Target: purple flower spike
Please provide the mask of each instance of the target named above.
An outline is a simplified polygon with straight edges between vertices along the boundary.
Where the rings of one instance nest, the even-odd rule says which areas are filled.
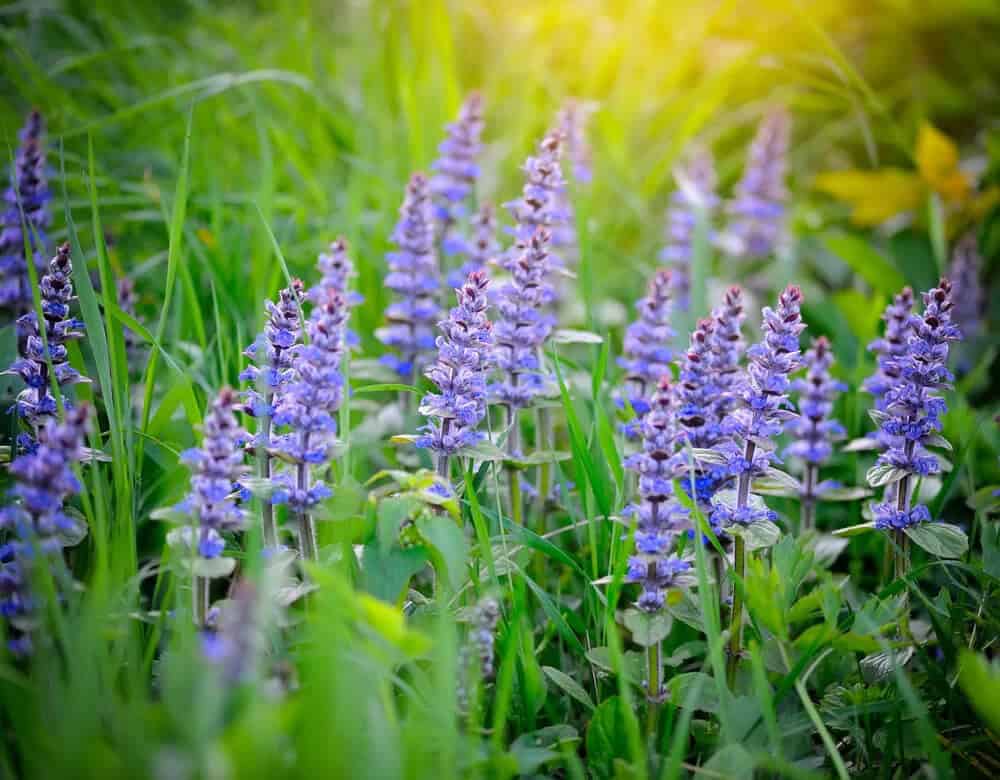
[[[681,441],[695,448],[711,448],[719,442],[719,425],[715,418],[713,405],[717,399],[718,390],[713,373],[713,357],[712,350],[715,322],[711,319],[703,319],[698,322],[690,340],[690,345],[680,364],[680,374],[677,389],[678,408],[677,412]]]
[[[885,396],[888,390],[899,381],[898,360],[906,353],[911,327],[911,314],[914,303],[914,295],[911,287],[906,287],[895,296],[893,301],[886,309],[882,318],[886,324],[883,337],[874,341],[868,345],[868,350],[876,354],[877,371],[862,384],[862,389],[874,396],[874,408],[882,412],[886,406]]]
[[[499,290],[497,307],[499,315],[494,329],[495,347],[495,363],[503,378],[489,387],[489,396],[514,410],[528,406],[544,389],[545,377],[541,370],[540,351],[554,327],[554,317],[544,311],[556,296],[550,281],[551,261],[548,251],[550,236],[546,230],[540,228],[530,239],[517,245],[518,253],[514,259],[505,261],[504,266],[512,276]]]
[[[677,187],[672,195],[667,213],[666,245],[659,257],[671,268],[674,299],[680,309],[686,311],[689,306],[691,275],[691,265],[698,210],[709,212],[717,206],[718,198],[715,192],[717,181],[712,157],[707,150],[703,149],[695,153],[684,167],[678,169],[674,174]]]
[[[457,120],[446,127],[447,137],[438,147],[440,157],[431,165],[435,173],[430,181],[429,186],[434,205],[434,216],[440,228],[441,245],[443,253],[448,256],[467,252],[467,246],[464,237],[454,229],[465,215],[466,206],[472,195],[479,172],[477,159],[483,147],[480,140],[484,125],[483,116],[483,101],[480,93],[475,92],[467,97],[460,110]]]
[[[322,305],[334,294],[340,295],[348,308],[347,316],[349,320],[350,309],[364,302],[363,296],[348,288],[355,275],[354,265],[349,256],[347,241],[341,236],[330,244],[327,251],[319,255],[317,266],[320,273],[320,281],[309,291],[308,296],[315,305]],[[356,333],[346,329],[345,334],[345,344],[352,349],[360,345],[360,340]]]
[[[834,360],[829,341],[824,337],[819,337],[813,343],[812,349],[806,352],[804,360],[807,370],[806,376],[795,381],[791,387],[800,394],[799,405],[799,418],[789,421],[786,430],[795,440],[786,450],[784,454],[802,459],[811,466],[818,466],[827,461],[833,452],[832,442],[843,437],[846,433],[844,427],[836,420],[831,417],[836,396],[847,389],[845,384],[832,378],[829,372]]]
[[[0,530],[11,537],[0,549],[0,614],[9,621],[8,640],[9,648],[16,656],[30,653],[34,644],[32,635],[37,627],[44,599],[32,594],[33,569],[40,565],[49,567],[58,587],[70,578],[62,557],[62,548],[78,544],[87,530],[63,508],[65,501],[81,489],[71,466],[84,458],[83,442],[88,429],[90,408],[84,403],[67,411],[64,424],[51,417],[39,433],[39,440],[35,449],[15,459],[9,468],[15,484],[10,493],[12,501],[0,510]]]
[[[551,131],[540,142],[537,154],[528,158],[523,167],[527,179],[520,198],[505,205],[516,223],[513,232],[516,242],[507,259],[515,261],[520,251],[517,244],[530,241],[539,228],[545,228],[550,238],[551,249],[548,262],[556,269],[566,265],[564,254],[572,254],[575,244],[575,233],[565,191],[566,187],[561,168],[562,136],[558,131]]]
[[[227,683],[235,684],[251,680],[255,674],[258,657],[261,651],[260,601],[256,587],[250,580],[240,580],[234,587],[230,598],[218,606],[213,606],[210,627],[202,636],[202,645],[205,658],[217,668]]]
[[[309,343],[295,347],[292,379],[283,393],[273,419],[276,426],[288,426],[292,431],[275,438],[274,449],[282,454],[283,459],[301,466],[322,466],[330,460],[337,435],[337,414],[343,398],[344,386],[342,363],[345,341],[345,327],[348,311],[344,298],[337,291],[330,291],[326,301],[314,308],[307,324]],[[283,493],[292,509],[299,512],[307,510],[331,493],[322,483],[310,483],[307,470],[304,482],[282,481]]]
[[[728,204],[727,210],[731,220],[725,243],[728,251],[734,256],[744,258],[764,258],[773,254],[782,236],[787,196],[785,181],[791,121],[788,113],[783,108],[772,111],[763,119],[751,144],[743,177],[737,186],[735,198]]]
[[[888,449],[879,456],[875,470],[894,469],[899,483],[896,492],[895,514],[890,514],[885,506],[877,504],[872,507],[876,523],[880,528],[899,528],[917,522],[930,521],[930,515],[919,504],[911,508],[909,504],[913,476],[921,477],[939,473],[939,460],[926,448],[940,445],[941,419],[947,410],[941,391],[949,387],[953,378],[947,367],[949,343],[961,339],[960,329],[952,322],[953,303],[951,281],[942,278],[938,287],[923,294],[924,311],[922,316],[910,315],[910,329],[905,350],[887,365],[899,378],[884,393],[884,409],[876,414],[880,427],[880,440],[890,443]]]
[[[11,185],[4,194],[4,209],[0,218],[0,308],[10,308],[21,313],[31,308],[32,294],[25,250],[25,237],[32,251],[32,259],[40,275],[44,267],[46,233],[51,221],[48,203],[51,198],[46,179],[44,141],[44,121],[37,110],[30,113],[19,135],[20,142],[11,174]]]
[[[711,521],[723,527],[735,523],[746,524],[774,517],[770,511],[747,503],[745,491],[751,480],[766,473],[774,458],[774,439],[795,415],[789,409],[790,374],[802,367],[802,358],[799,348],[799,335],[805,326],[801,319],[800,307],[802,298],[799,287],[789,286],[781,293],[776,311],[766,306],[763,311],[762,341],[749,349],[748,381],[741,390],[740,405],[722,422],[722,432],[732,437],[721,442],[716,448],[727,460],[725,468],[730,476],[739,478],[739,501],[735,507],[716,502]]]
[[[192,470],[190,492],[178,508],[189,516],[191,523],[170,533],[167,540],[188,554],[204,559],[213,559],[221,556],[224,548],[222,533],[242,530],[245,519],[244,513],[233,498],[237,483],[245,472],[242,442],[246,436],[235,415],[238,405],[238,394],[230,388],[224,388],[216,397],[202,423],[203,442],[201,448],[184,453],[184,460]]]
[[[69,243],[64,243],[50,263],[48,272],[40,280],[41,303],[49,360],[48,361],[34,310],[22,315],[17,321],[19,357],[5,373],[20,375],[26,386],[17,397],[14,408],[19,416],[27,422],[32,431],[38,431],[46,419],[56,416],[58,408],[57,399],[53,396],[49,368],[50,361],[59,389],[88,380],[69,364],[67,343],[82,338],[83,322],[70,316],[70,304],[74,298],[72,282],[72,268]],[[21,444],[31,447],[31,435],[21,438]],[[69,405],[69,400],[63,397],[63,402]]]
[[[984,296],[980,278],[982,259],[975,234],[970,232],[955,246],[949,271],[949,278],[953,286],[953,299],[954,303],[953,318],[966,342],[974,341],[981,332],[984,307]],[[971,361],[976,355],[962,354],[957,365],[962,372],[969,370]]]
[[[641,585],[641,592],[636,605],[642,611],[655,612],[663,607],[667,590],[685,583],[690,564],[673,553],[675,538],[689,525],[689,512],[674,498],[673,481],[682,477],[685,467],[684,457],[676,453],[677,431],[673,392],[668,376],[662,376],[652,397],[649,411],[641,421],[642,449],[625,460],[625,466],[638,474],[639,501],[626,509],[627,514],[636,517],[635,554],[629,558],[625,580]]]
[[[387,254],[389,271],[384,285],[395,294],[396,300],[386,308],[387,325],[377,330],[376,335],[383,344],[396,350],[399,355],[385,355],[382,360],[403,378],[409,380],[416,376],[420,365],[436,344],[433,329],[441,314],[436,298],[440,286],[439,269],[434,247],[434,226],[431,200],[427,180],[422,174],[414,174],[409,182],[398,222],[391,238],[399,250]]]
[[[571,164],[571,175],[576,184],[587,185],[592,179],[592,151],[587,135],[590,118],[597,108],[595,103],[571,99],[565,102],[558,115],[557,124],[565,140],[566,155]]]
[[[294,347],[299,343],[301,335],[300,307],[303,294],[303,286],[300,280],[294,279],[291,287],[281,290],[277,302],[267,301],[265,305],[268,316],[263,334],[243,353],[257,363],[247,367],[240,375],[240,380],[255,383],[255,388],[246,392],[246,402],[241,410],[250,416],[259,419],[270,419],[285,387],[293,378]],[[258,437],[257,445],[267,447],[269,442]]]
[[[674,330],[670,327],[671,307],[671,271],[661,270],[655,273],[648,283],[646,295],[635,303],[639,318],[626,329],[623,345],[624,356],[618,359],[618,363],[626,372],[627,399],[640,419],[649,408],[648,395],[663,376],[669,375],[673,356],[670,344],[674,336]],[[638,424],[628,426],[633,436],[638,433]]]
[[[713,312],[714,325],[709,334],[713,378],[717,391],[712,407],[716,422],[720,427],[738,403],[745,385],[745,379],[741,364],[742,358],[746,348],[742,335],[742,327],[746,316],[743,305],[742,292],[739,287],[733,286],[728,289],[725,295],[723,305]]]
[[[419,412],[429,418],[423,434],[416,441],[417,446],[430,448],[441,456],[447,457],[475,444],[483,437],[477,429],[486,414],[487,376],[491,367],[493,344],[492,326],[486,314],[489,305],[487,295],[489,280],[484,270],[471,273],[464,285],[456,291],[458,305],[451,309],[448,318],[439,324],[442,335],[437,338],[438,361],[427,370],[426,375],[438,388],[438,392],[426,394],[421,403]]]
[[[483,204],[473,218],[471,224],[473,236],[469,242],[466,255],[467,259],[462,268],[450,273],[448,277],[448,283],[453,288],[460,287],[471,273],[478,271],[485,270],[489,264],[500,256],[501,251],[497,235],[497,222],[494,208],[489,204]]]

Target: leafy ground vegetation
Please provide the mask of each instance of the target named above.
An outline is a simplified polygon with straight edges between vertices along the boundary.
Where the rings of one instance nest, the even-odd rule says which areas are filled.
[[[1000,777],[998,446],[993,283],[1000,244],[999,11],[993,2],[602,2],[96,3],[14,2],[2,8],[0,123],[8,172],[0,238],[0,346],[5,404],[0,545],[0,774],[29,778],[456,777]]]

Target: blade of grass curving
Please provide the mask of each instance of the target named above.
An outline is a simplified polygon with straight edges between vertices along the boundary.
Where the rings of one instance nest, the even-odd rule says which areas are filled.
[[[178,267],[182,258],[182,250],[181,245],[187,204],[191,133],[193,120],[193,111],[188,113],[182,157],[173,199],[168,234],[168,254],[165,289],[161,314],[157,324],[155,342],[162,345],[171,311]],[[143,397],[140,431],[147,432],[151,414],[159,351],[155,351],[150,354],[144,378]],[[136,474],[138,479],[142,469],[143,444],[141,437],[136,444]]]

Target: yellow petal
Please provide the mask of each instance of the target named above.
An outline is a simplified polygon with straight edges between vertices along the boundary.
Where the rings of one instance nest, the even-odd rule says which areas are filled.
[[[815,180],[814,186],[821,191],[828,193],[853,207],[851,217],[856,224],[867,226],[878,225],[899,214],[918,208],[927,189],[917,175],[897,168],[886,168],[873,171],[852,170],[820,174]]]
[[[969,182],[966,176],[958,169],[959,155],[956,144],[946,135],[928,123],[924,123],[919,130],[916,151],[916,158],[921,177],[936,191],[948,200],[959,201],[967,196],[969,189]]]

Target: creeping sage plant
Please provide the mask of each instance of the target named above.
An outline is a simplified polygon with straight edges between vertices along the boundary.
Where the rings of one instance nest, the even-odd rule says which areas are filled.
[[[715,193],[716,175],[712,158],[707,150],[700,150],[689,159],[686,165],[675,171],[674,176],[677,185],[671,197],[667,215],[666,244],[660,255],[661,260],[670,267],[674,300],[679,309],[686,311],[690,306],[691,264],[698,219],[701,213],[706,220],[719,201]]]
[[[517,411],[528,406],[543,392],[546,378],[541,366],[540,351],[553,329],[555,318],[545,309],[554,299],[554,291],[550,281],[551,259],[548,252],[549,232],[539,228],[527,241],[518,243],[516,257],[504,261],[504,266],[510,273],[510,279],[500,287],[497,304],[498,318],[494,328],[495,348],[495,364],[502,377],[488,387],[490,396],[508,409],[508,449],[511,454],[519,454]]]
[[[438,263],[434,246],[434,226],[431,200],[426,177],[415,173],[409,181],[399,220],[392,235],[392,241],[399,249],[386,255],[390,271],[385,280],[385,285],[397,298],[386,308],[387,325],[377,330],[376,335],[382,343],[399,353],[382,356],[382,361],[406,381],[413,379],[435,344],[433,329],[441,314],[437,299],[440,284]]]
[[[782,236],[788,194],[785,184],[790,128],[790,115],[781,108],[770,112],[761,122],[749,148],[745,171],[737,186],[735,196],[726,207],[730,220],[723,248],[736,257],[749,258],[763,258],[773,255]]]
[[[39,622],[44,596],[33,592],[39,566],[45,566],[59,590],[65,590],[71,576],[62,559],[62,548],[77,544],[86,533],[86,529],[64,509],[65,500],[80,491],[80,485],[71,468],[84,457],[83,441],[89,425],[90,407],[84,403],[67,411],[64,423],[49,417],[40,433],[37,447],[14,460],[9,469],[15,483],[10,492],[12,502],[0,510],[0,529],[11,536],[0,547],[0,613],[9,622],[14,634],[8,633],[9,649],[16,655],[27,655],[33,648],[32,636]]]
[[[832,378],[829,371],[834,359],[829,341],[823,336],[814,341],[811,349],[806,352],[804,361],[807,368],[807,375],[793,382],[793,389],[800,394],[798,406],[799,417],[788,422],[787,431],[795,440],[786,450],[785,454],[799,458],[804,464],[804,478],[800,494],[803,529],[811,529],[815,524],[815,506],[817,499],[834,484],[818,481],[819,468],[833,453],[833,442],[843,437],[846,432],[840,422],[831,417],[836,396],[847,389],[845,384]]]
[[[745,573],[745,543],[741,529],[759,522],[772,520],[775,516],[766,506],[754,504],[750,499],[751,480],[768,474],[773,459],[774,439],[794,415],[788,411],[788,395],[791,385],[790,374],[800,368],[799,334],[805,327],[800,315],[801,293],[797,287],[791,285],[780,294],[776,311],[767,306],[763,311],[762,341],[748,350],[748,380],[742,389],[740,404],[723,423],[723,430],[732,437],[716,447],[725,460],[728,473],[736,479],[736,495],[732,504],[717,500],[713,510],[713,521],[734,535],[734,566],[736,581],[734,589],[730,637],[729,677],[731,685],[734,680],[741,647],[743,600],[742,589],[737,583],[742,581]]]
[[[60,402],[68,406],[70,401],[64,397],[57,400],[53,394],[52,381],[53,377],[61,393],[64,387],[87,381],[69,362],[67,342],[82,338],[83,321],[70,316],[70,303],[74,298],[72,282],[72,268],[69,243],[63,243],[50,263],[48,272],[40,281],[41,309],[45,327],[39,328],[36,312],[30,311],[17,320],[19,356],[7,372],[19,375],[27,385],[16,398],[15,411],[27,423],[32,432],[18,437],[18,444],[28,450],[33,446],[34,436],[47,419],[56,416]]]
[[[670,344],[675,334],[670,324],[672,310],[671,301],[671,271],[661,270],[653,275],[648,284],[646,295],[636,302],[637,320],[629,325],[624,335],[623,346],[624,355],[618,359],[619,365],[625,369],[626,396],[621,402],[628,401],[638,417],[624,428],[628,436],[633,439],[637,434],[640,421],[649,408],[649,396],[662,377],[671,373],[669,365],[673,357]]]
[[[4,194],[4,208],[0,222],[0,307],[22,312],[31,308],[32,298],[28,262],[34,262],[40,274],[44,266],[46,235],[51,219],[48,203],[52,197],[47,185],[45,154],[43,142],[44,123],[38,110],[31,112],[19,136],[20,143],[11,172],[11,184]],[[30,258],[25,255],[26,241],[30,251]]]
[[[294,481],[287,475],[279,475],[279,486],[272,499],[275,503],[284,502],[288,504],[297,528],[301,555],[308,560],[318,560],[318,549],[313,508],[333,492],[321,481],[312,481],[312,468],[326,464],[332,457],[337,435],[337,414],[342,401],[344,381],[342,367],[348,311],[344,297],[332,289],[323,303],[315,306],[307,323],[308,345],[296,345],[293,359],[292,378],[286,387],[276,408],[274,419],[275,425],[289,427],[291,432],[281,435],[275,442],[275,449],[284,460],[294,464]]]
[[[442,335],[437,338],[438,359],[425,374],[439,390],[428,394],[421,401],[420,412],[429,418],[424,432],[416,441],[417,446],[429,448],[436,453],[438,473],[446,479],[449,475],[449,457],[479,441],[483,435],[478,429],[487,412],[487,376],[491,367],[493,346],[492,327],[486,313],[489,304],[487,298],[488,277],[483,270],[471,273],[464,285],[456,291],[458,305],[452,308],[447,319],[438,324]]]
[[[958,328],[951,320],[953,307],[951,282],[943,278],[937,287],[923,294],[924,311],[922,316],[911,315],[911,328],[905,351],[893,360],[892,366],[898,373],[898,381],[886,390],[884,410],[875,412],[882,433],[890,443],[868,475],[873,487],[897,482],[894,501],[873,504],[872,511],[876,527],[888,531],[901,531],[911,526],[931,520],[929,509],[920,503],[911,506],[911,494],[915,479],[939,473],[940,461],[926,448],[946,445],[939,433],[946,407],[941,391],[949,387],[953,377],[946,367],[950,343],[962,337]]]
[[[229,575],[235,566],[235,560],[223,557],[225,543],[222,534],[244,529],[244,510],[237,505],[235,498],[239,480],[245,473],[242,443],[246,436],[235,415],[238,405],[237,392],[225,387],[216,397],[202,423],[203,442],[200,448],[189,450],[182,454],[182,459],[192,470],[189,495],[174,509],[189,520],[187,524],[170,532],[168,542],[180,553],[182,565],[188,564],[192,577],[193,615],[197,627],[205,627],[209,604],[209,586],[211,578]]]
[[[573,99],[568,99],[563,105],[558,115],[557,126],[564,139],[567,159],[570,163],[570,172],[573,179],[579,186],[589,184],[593,176],[592,163],[592,152],[588,137],[588,128],[592,114],[596,111],[597,107],[595,103]]]
[[[265,484],[272,481],[272,443],[273,419],[285,388],[294,377],[293,365],[296,346],[301,337],[300,304],[303,294],[302,282],[296,279],[291,286],[280,291],[277,304],[269,300],[265,305],[268,316],[264,332],[243,354],[256,361],[256,365],[249,365],[240,375],[240,380],[254,383],[254,387],[245,393],[246,401],[242,408],[244,412],[258,421],[257,432],[247,447],[257,454],[259,470],[258,476]],[[265,497],[262,509],[262,529],[265,548],[276,548],[279,542],[270,497]]]
[[[976,355],[967,351],[981,332],[984,307],[984,294],[980,278],[982,259],[978,247],[977,237],[974,232],[966,235],[958,243],[954,249],[948,275],[953,287],[952,299],[954,303],[953,320],[961,331],[965,349],[957,349],[957,366],[960,372],[968,371],[972,366]]]
[[[448,277],[448,283],[454,288],[461,286],[470,274],[477,271],[485,271],[488,265],[499,257],[501,251],[497,236],[497,227],[495,211],[491,204],[483,204],[471,220],[472,236],[469,241],[466,256],[466,261],[461,268],[451,272]]]
[[[466,214],[468,203],[474,194],[475,183],[479,173],[478,158],[482,150],[481,137],[484,124],[482,96],[474,91],[463,104],[456,121],[446,127],[447,138],[438,146],[440,157],[431,165],[435,173],[430,180],[429,187],[434,201],[434,215],[438,225],[442,252],[447,256],[467,253],[466,240],[457,228]]]

